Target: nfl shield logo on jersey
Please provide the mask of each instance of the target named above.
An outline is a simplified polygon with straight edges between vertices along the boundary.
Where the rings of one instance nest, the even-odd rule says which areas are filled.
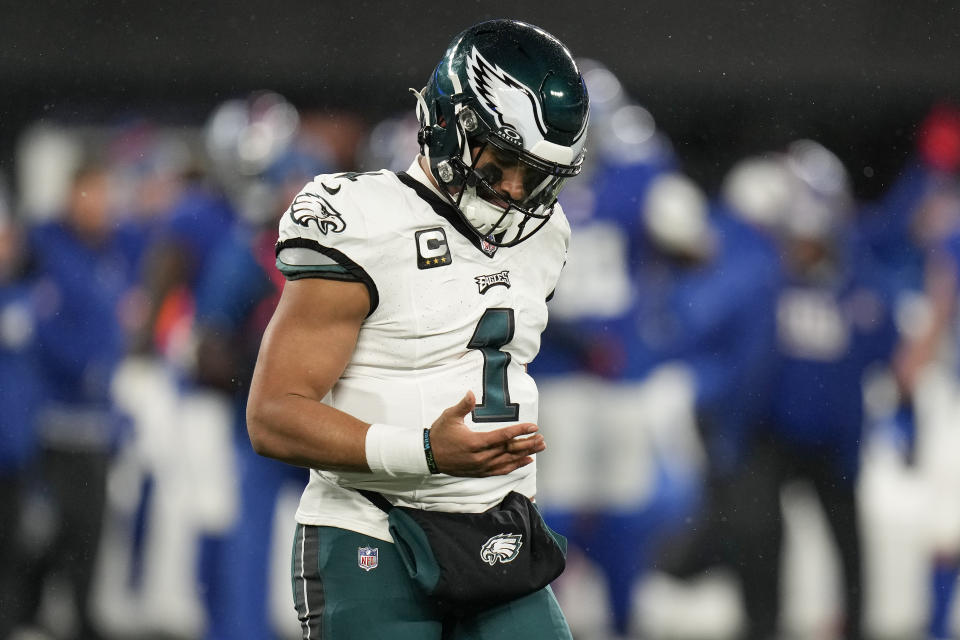
[[[489,242],[487,239],[481,238],[480,242],[482,250],[488,257],[492,257],[496,252],[499,247]]]
[[[358,547],[358,566],[366,571],[370,571],[378,566],[378,548],[364,547]]]

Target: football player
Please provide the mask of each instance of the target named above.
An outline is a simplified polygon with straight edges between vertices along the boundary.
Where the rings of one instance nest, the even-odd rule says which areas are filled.
[[[509,491],[535,497],[535,455],[546,447],[537,427],[537,389],[525,366],[535,357],[547,318],[546,302],[555,288],[567,251],[570,229],[556,198],[564,183],[581,171],[588,120],[588,97],[580,72],[569,51],[554,37],[535,26],[511,20],[494,20],[473,26],[455,37],[422,91],[416,93],[420,152],[407,171],[319,175],[297,195],[281,222],[276,264],[288,281],[263,340],[250,391],[247,417],[250,439],[258,453],[312,469],[298,512],[292,578],[303,637],[423,639],[458,638],[571,638],[569,628],[549,587],[472,615],[454,617],[416,587],[396,552],[385,514],[355,490],[378,491],[394,504],[436,511],[480,513],[500,503]],[[430,452],[424,449],[424,427],[429,427]]]
[[[856,206],[844,165],[832,152],[813,140],[799,140],[789,144],[784,159],[799,188],[787,216],[781,221],[777,235],[784,271],[784,283],[776,299],[776,363],[770,379],[768,428],[757,440],[741,470],[757,479],[769,478],[765,486],[775,491],[754,491],[750,504],[754,514],[748,530],[743,526],[737,547],[752,549],[739,559],[745,605],[751,625],[750,637],[765,638],[775,634],[782,597],[779,562],[770,561],[781,553],[784,528],[778,492],[787,482],[805,481],[817,495],[839,555],[839,567],[843,575],[842,638],[862,638],[863,588],[862,540],[857,493],[865,417],[863,381],[868,371],[889,363],[896,336],[888,287],[851,225]]]
[[[39,307],[38,287],[24,242],[25,232],[9,206],[4,176],[0,173],[0,440],[4,443],[0,450],[0,516],[4,525],[0,529],[0,600],[6,603],[0,610],[0,637],[8,637],[12,633],[23,585],[17,578],[19,543],[22,531],[24,507],[31,494],[30,474],[37,452],[37,433],[34,427],[34,420],[42,401],[42,379],[36,362],[37,330]]]
[[[99,625],[90,605],[106,503],[108,474],[116,446],[124,438],[125,424],[113,406],[109,384],[125,349],[121,311],[131,286],[131,267],[112,223],[112,182],[108,168],[87,160],[74,173],[61,217],[33,228],[28,237],[30,255],[36,258],[36,276],[44,288],[44,298],[56,302],[38,307],[35,359],[43,391],[35,421],[39,448],[35,471],[52,516],[48,528],[24,542],[16,557],[17,565],[11,571],[18,586],[17,599],[4,603],[5,615],[16,616],[25,627],[41,620],[43,587],[53,575],[65,575],[78,612],[73,631],[78,637],[100,638]]]

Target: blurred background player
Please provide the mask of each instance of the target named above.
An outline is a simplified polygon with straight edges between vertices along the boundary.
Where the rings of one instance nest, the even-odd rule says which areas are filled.
[[[272,256],[276,237],[276,220],[291,197],[290,183],[300,185],[331,163],[324,147],[315,137],[304,136],[296,108],[277,93],[262,91],[223,102],[209,115],[194,156],[183,168],[187,181],[169,207],[146,226],[140,285],[149,310],[136,335],[136,348],[115,381],[115,392],[136,423],[138,439],[128,450],[117,474],[138,487],[133,506],[117,504],[124,521],[114,532],[121,543],[132,534],[135,541],[111,567],[111,576],[129,575],[140,596],[132,601],[122,592],[111,595],[114,600],[126,600],[137,616],[117,616],[113,626],[123,629],[135,625],[202,637],[265,638],[279,632],[271,627],[271,611],[278,589],[270,580],[275,559],[273,525],[278,495],[287,480],[298,490],[304,484],[289,467],[252,455],[243,422],[243,403],[259,340],[279,293]],[[159,135],[138,157],[162,160],[171,150]]]
[[[930,590],[931,598],[929,633],[932,638],[942,639],[954,637],[951,614],[955,609],[960,578],[960,506],[956,499],[960,485],[960,394],[958,366],[960,360],[957,351],[960,340],[960,320],[957,302],[960,297],[960,224],[945,241],[946,255],[936,259],[938,274],[930,277],[936,281],[930,294],[938,292],[954,327],[953,335],[940,336],[940,341],[952,342],[952,357],[946,378],[947,390],[942,399],[942,405],[929,412],[927,428],[921,439],[926,475],[930,478],[934,504],[934,519],[933,562]],[[955,185],[953,206],[960,214],[960,185]],[[944,281],[954,284],[952,292],[939,290]]]
[[[246,397],[261,338],[282,291],[284,280],[275,263],[278,222],[299,190],[315,176],[335,168],[322,141],[306,134],[297,126],[291,131],[273,131],[273,135],[284,136],[276,152],[257,164],[251,163],[232,180],[236,191],[247,195],[239,200],[242,221],[210,247],[208,266],[198,280],[194,334],[197,341],[195,380],[200,387],[224,394],[233,403],[231,445],[235,453],[239,500],[237,519],[222,540],[214,587],[220,593],[212,605],[206,638],[246,638],[256,640],[280,636],[271,617],[275,577],[270,570],[278,543],[286,550],[293,533],[292,527],[275,532],[275,524],[292,522],[292,505],[278,501],[285,489],[299,496],[308,480],[306,470],[254,454],[245,427]],[[250,100],[225,102],[214,114],[210,146],[220,154],[213,159],[220,162],[240,159],[251,136],[268,135],[271,122],[258,120]],[[245,109],[246,118],[238,118],[232,130],[219,123],[227,111]],[[289,510],[277,515],[278,505],[286,504]]]
[[[84,164],[74,173],[65,210],[59,220],[33,229],[30,242],[44,303],[40,310],[37,331],[38,362],[46,395],[38,417],[38,433],[41,449],[32,499],[37,502],[28,511],[41,519],[28,545],[20,550],[16,572],[19,600],[9,604],[20,625],[38,624],[42,596],[54,577],[64,580],[72,597],[75,623],[70,635],[79,638],[101,638],[91,612],[90,596],[104,514],[108,468],[123,426],[110,397],[110,381],[126,347],[121,314],[131,283],[131,269],[113,231],[111,188],[108,171],[98,163]]]
[[[771,491],[766,479],[742,473],[762,425],[763,411],[769,394],[774,361],[776,297],[782,282],[782,274],[770,236],[735,213],[726,197],[711,203],[709,217],[704,216],[700,233],[686,232],[690,238],[702,237],[698,243],[670,241],[666,224],[674,224],[673,234],[692,223],[680,224],[676,214],[657,223],[665,229],[651,235],[654,262],[672,265],[672,276],[649,281],[648,289],[676,288],[673,310],[659,332],[674,334],[685,349],[679,356],[696,372],[696,423],[704,449],[703,494],[684,526],[659,550],[657,567],[668,574],[685,579],[706,576],[713,569],[725,567],[738,571],[758,551],[745,541],[751,532],[761,535],[758,496]],[[743,579],[739,586],[746,591],[757,587]]]
[[[865,421],[863,386],[871,367],[888,365],[896,336],[889,290],[851,227],[852,203],[846,172],[838,158],[821,145],[804,139],[791,144],[782,160],[797,180],[793,204],[777,228],[786,281],[776,303],[777,361],[769,397],[769,432],[762,434],[744,470],[766,481],[771,490],[758,493],[755,534],[737,542],[755,550],[742,568],[751,637],[770,637],[777,632],[782,601],[779,563],[769,560],[782,554],[783,540],[779,488],[800,478],[809,483],[817,495],[839,551],[844,585],[842,637],[862,638],[863,595],[862,538],[856,496]]]
[[[229,398],[206,392],[195,383],[196,343],[194,328],[199,281],[207,269],[214,247],[238,225],[238,214],[217,165],[202,136],[192,147],[185,140],[133,125],[112,138],[109,146],[118,177],[134,186],[125,188],[126,218],[120,230],[126,251],[136,260],[135,312],[128,329],[130,350],[113,382],[113,395],[134,424],[134,436],[121,452],[113,476],[128,489],[114,493],[114,512],[107,534],[112,542],[110,562],[103,570],[111,577],[103,599],[126,603],[124,607],[112,608],[111,625],[117,629],[142,628],[191,634],[209,624],[210,603],[219,597],[216,569],[220,540],[235,520],[238,500],[233,481],[232,416]],[[271,153],[270,138],[253,146],[262,153]],[[128,589],[119,588],[117,581],[128,581]]]
[[[30,488],[30,477],[37,451],[36,414],[42,400],[42,386],[36,358],[37,310],[38,300],[24,233],[19,220],[14,218],[4,180],[0,175],[0,523],[0,598],[0,637],[6,638],[16,623],[15,617],[21,586],[17,581],[18,554],[23,551],[24,537],[30,535],[22,519]]]
[[[573,233],[563,280],[550,303],[551,322],[542,336],[540,352],[530,367],[541,391],[540,421],[551,433],[551,460],[542,461],[538,474],[540,484],[538,501],[548,522],[572,541],[574,557],[578,551],[601,571],[610,624],[620,633],[626,633],[630,620],[632,587],[646,563],[646,541],[658,531],[662,508],[672,504],[671,475],[661,467],[673,460],[658,451],[657,439],[671,436],[658,428],[673,410],[683,414],[683,377],[665,377],[662,390],[671,398],[661,403],[654,388],[639,393],[643,376],[626,375],[632,355],[626,348],[628,338],[618,333],[627,325],[637,294],[633,272],[637,241],[642,223],[639,213],[648,185],[675,165],[672,149],[648,112],[629,98],[615,75],[599,61],[586,59],[579,61],[591,98],[591,147],[582,177],[568,186],[562,195]],[[561,582],[560,598],[577,610],[576,577]],[[659,405],[659,416],[643,421],[637,404]]]
[[[945,103],[934,106],[919,127],[916,148],[900,178],[871,209],[864,222],[865,234],[893,284],[900,337],[893,364],[898,393],[897,406],[886,423],[907,463],[925,480],[931,503],[932,556],[931,599],[929,634],[935,638],[951,638],[951,617],[960,571],[960,505],[956,498],[960,444],[957,361],[957,316],[960,213],[960,109]]]
[[[759,403],[771,369],[771,349],[773,342],[773,302],[780,276],[767,245],[716,205],[709,206],[703,194],[694,197],[690,184],[664,183],[655,186],[647,203],[647,255],[639,271],[643,275],[637,288],[647,295],[637,328],[647,343],[666,350],[663,355],[685,363],[693,378],[697,434],[704,452],[697,504],[689,507],[684,525],[675,527],[670,540],[656,549],[657,568],[676,576],[691,578],[719,565],[741,563],[739,555],[752,552],[731,542],[741,529],[753,526],[748,503],[752,494],[733,480],[747,455],[758,424]],[[671,200],[658,201],[673,192]],[[663,195],[656,193],[660,186],[665,187]]]

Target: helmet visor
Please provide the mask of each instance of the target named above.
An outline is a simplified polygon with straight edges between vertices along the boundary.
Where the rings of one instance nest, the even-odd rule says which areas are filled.
[[[579,172],[579,167],[569,167],[546,162],[509,145],[493,135],[488,135],[480,146],[474,148],[473,174],[477,179],[477,193],[493,204],[506,210],[511,205],[528,215],[536,217],[547,217],[567,179]]]

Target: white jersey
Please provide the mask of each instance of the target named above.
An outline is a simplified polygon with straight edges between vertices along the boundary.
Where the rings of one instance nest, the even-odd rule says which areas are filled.
[[[325,402],[366,422],[425,428],[472,389],[479,405],[464,421],[472,430],[485,431],[538,419],[538,391],[525,366],[536,356],[547,320],[547,300],[554,290],[565,259],[570,230],[559,204],[543,229],[517,246],[497,249],[477,239],[429,182],[416,161],[406,173],[377,172],[318,176],[301,191],[281,221],[277,265],[288,279],[319,277],[364,282],[370,294],[370,313],[362,325],[353,357]],[[352,489],[361,488],[382,492],[399,505],[450,512],[479,512],[498,504],[510,490],[532,497],[536,492],[534,463],[501,477],[461,478],[440,474],[399,479],[371,473],[312,470],[296,516],[298,523],[341,527],[390,541],[385,514]]]

